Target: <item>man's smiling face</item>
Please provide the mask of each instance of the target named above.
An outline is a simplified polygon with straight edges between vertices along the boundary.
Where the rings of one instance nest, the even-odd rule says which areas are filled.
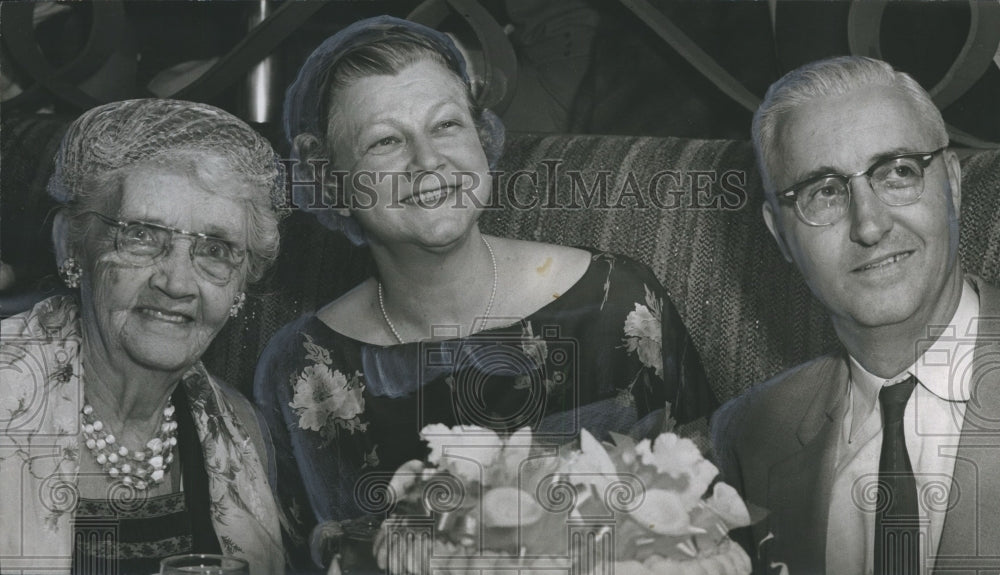
[[[913,320],[925,323],[947,319],[951,303],[959,297],[962,283],[951,276],[957,274],[958,210],[960,203],[960,168],[954,153],[946,151],[933,159],[924,171],[924,191],[918,202],[903,206],[889,206],[876,197],[864,175],[851,179],[850,209],[842,220],[827,226],[811,226],[797,217],[793,204],[766,203],[764,218],[787,258],[798,266],[809,286],[839,326],[858,328],[887,326]],[[776,190],[783,190],[820,172],[850,174],[864,170],[883,157],[894,154],[931,152],[944,145],[931,131],[906,94],[895,88],[875,86],[855,90],[843,95],[818,98],[796,108],[781,119],[776,136],[775,165],[768,166]]]

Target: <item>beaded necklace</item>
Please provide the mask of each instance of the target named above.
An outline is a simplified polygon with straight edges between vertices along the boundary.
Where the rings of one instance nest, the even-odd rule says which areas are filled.
[[[142,492],[152,486],[162,483],[173,459],[173,448],[177,443],[176,435],[177,423],[172,419],[175,409],[173,404],[169,399],[163,410],[164,420],[153,439],[149,440],[141,450],[131,450],[125,446],[118,444],[117,439],[94,414],[93,407],[85,401],[83,408],[81,430],[85,441],[85,445],[112,480],[120,478],[121,482]]]

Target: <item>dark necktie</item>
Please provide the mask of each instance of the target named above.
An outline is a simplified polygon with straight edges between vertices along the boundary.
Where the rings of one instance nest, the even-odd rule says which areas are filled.
[[[919,516],[916,483],[906,446],[903,424],[903,416],[906,405],[916,384],[916,379],[912,376],[902,382],[882,388],[879,395],[883,420],[883,437],[879,468],[879,486],[876,507],[876,516],[874,546],[874,575],[915,575],[919,573]]]

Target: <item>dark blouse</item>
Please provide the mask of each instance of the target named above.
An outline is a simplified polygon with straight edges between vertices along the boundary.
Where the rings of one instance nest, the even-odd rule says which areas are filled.
[[[380,346],[364,343],[334,331],[311,313],[280,329],[263,353],[255,376],[254,393],[276,445],[279,503],[292,516],[286,542],[301,561],[308,554],[304,545],[313,526],[322,521],[385,513],[391,503],[384,490],[394,471],[407,460],[425,457],[428,451],[419,434],[429,423],[486,427],[504,433],[531,425],[537,438],[560,443],[574,439],[583,427],[602,440],[614,432],[646,437],[658,435],[664,424],[664,406],[670,402],[672,416],[682,423],[709,414],[717,404],[708,387],[699,357],[679,316],[649,268],[626,257],[594,251],[587,272],[570,289],[528,317],[463,338]]]
[[[211,521],[207,474],[204,459],[187,396],[180,384],[171,397],[176,409],[178,458],[183,478],[184,491],[156,497],[147,497],[143,492],[109,482],[109,500],[80,499],[74,518],[74,548],[72,574],[81,575],[148,575],[159,572],[161,559],[174,555],[192,553],[222,553]]]

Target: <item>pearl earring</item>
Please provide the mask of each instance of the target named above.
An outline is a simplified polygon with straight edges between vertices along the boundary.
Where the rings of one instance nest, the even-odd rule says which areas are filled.
[[[230,317],[235,317],[238,315],[244,304],[246,299],[246,295],[244,292],[240,292],[234,299],[231,307],[229,313]]]
[[[65,285],[69,288],[74,289],[79,287],[80,279],[83,273],[80,265],[75,258],[69,257],[62,262],[58,268],[58,272]]]

